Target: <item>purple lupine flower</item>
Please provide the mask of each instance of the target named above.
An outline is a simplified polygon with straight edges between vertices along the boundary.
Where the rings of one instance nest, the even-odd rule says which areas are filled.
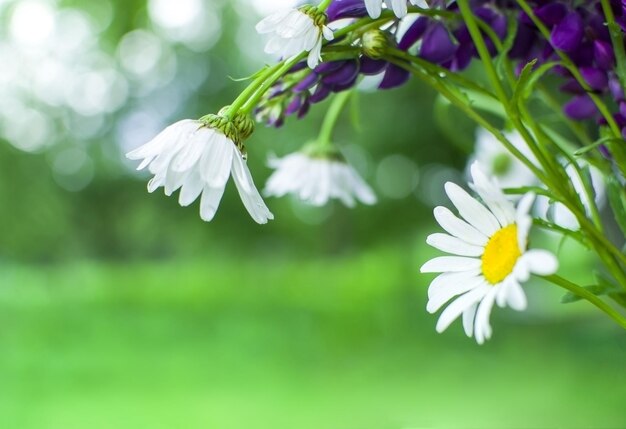
[[[360,18],[368,15],[364,0],[334,0],[328,8],[326,12],[330,22],[345,18]]]
[[[389,64],[385,72],[383,79],[379,85],[379,89],[390,89],[398,87],[402,85],[408,81],[410,77],[410,73],[404,69],[394,64]]]
[[[457,51],[458,46],[452,39],[448,30],[444,24],[440,22],[437,22],[428,29],[424,35],[420,51],[420,57],[435,64],[441,64],[451,59]]]
[[[567,52],[574,52],[580,45],[584,35],[584,24],[580,15],[575,12],[569,12],[553,29],[551,35],[551,41],[553,46],[560,50]]]
[[[579,120],[589,119],[595,116],[598,112],[596,105],[593,101],[587,94],[581,95],[575,97],[565,104],[564,109],[565,114],[572,119]]]

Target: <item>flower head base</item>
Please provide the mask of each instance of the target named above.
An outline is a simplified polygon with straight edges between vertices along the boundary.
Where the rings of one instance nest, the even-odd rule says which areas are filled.
[[[516,310],[524,310],[527,304],[525,295],[520,284],[528,280],[530,274],[549,275],[556,272],[558,263],[554,255],[544,250],[527,250],[527,241],[532,219],[528,214],[534,199],[532,194],[525,195],[516,208],[507,200],[499,187],[485,176],[475,162],[471,168],[474,189],[482,199],[483,203],[472,197],[460,187],[452,183],[446,183],[446,192],[461,215],[460,219],[445,207],[436,207],[435,217],[439,223],[449,234],[431,234],[426,242],[437,249],[456,255],[435,258],[422,265],[421,272],[442,273],[430,284],[427,310],[433,314],[449,301],[455,298],[442,313],[435,328],[441,333],[462,313],[465,332],[469,337],[474,336],[479,344],[490,338],[492,331],[488,320],[494,303],[502,307],[507,305]]]
[[[188,206],[201,196],[200,211],[201,218],[207,222],[213,219],[223,195],[228,178],[232,176],[244,205],[254,220],[261,225],[274,218],[266,206],[257,190],[245,161],[242,139],[242,132],[234,121],[224,116],[216,115],[209,115],[199,120],[182,120],[168,127],[148,143],[127,154],[128,159],[142,160],[139,170],[147,167],[154,176],[147,185],[150,193],[163,186],[168,197],[180,188],[179,205]]]
[[[276,170],[268,180],[264,192],[267,196],[281,197],[288,194],[292,194],[302,201],[315,206],[325,205],[332,198],[338,199],[345,205],[349,207],[355,207],[355,200],[368,205],[376,203],[376,196],[372,190],[352,167],[346,163],[336,150],[320,150],[312,146],[300,152],[294,153],[283,158],[271,159],[269,165]]]
[[[273,34],[266,45],[265,52],[269,54],[276,54],[284,58],[289,58],[304,52],[309,52],[307,64],[311,68],[315,68],[321,60],[321,51],[323,39],[334,40],[333,32],[328,28],[326,15],[313,6],[307,5],[300,8],[281,11],[269,16],[258,23],[256,27],[257,32],[261,34]]]

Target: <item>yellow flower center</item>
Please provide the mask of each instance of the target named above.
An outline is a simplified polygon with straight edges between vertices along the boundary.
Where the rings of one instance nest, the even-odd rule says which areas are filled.
[[[513,270],[518,259],[521,255],[519,248],[517,234],[517,226],[513,224],[499,230],[491,237],[486,246],[482,258],[482,272],[487,281],[493,285],[497,284],[504,280]]]

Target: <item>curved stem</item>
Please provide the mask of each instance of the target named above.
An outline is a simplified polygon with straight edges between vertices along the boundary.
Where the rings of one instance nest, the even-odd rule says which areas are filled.
[[[272,73],[265,77],[265,80],[252,91],[244,103],[237,108],[241,110],[241,113],[246,114],[250,113],[265,93],[268,90],[285,74],[295,65],[304,58],[305,58],[308,53],[304,52],[296,56],[295,56],[288,60],[280,63],[274,68]]]
[[[352,91],[344,91],[335,96],[326,114],[317,139],[317,143],[321,145],[329,145],[331,142],[332,134],[341,112],[352,95]]]
[[[582,298],[588,301],[604,312],[623,328],[626,329],[626,318],[598,297],[586,289],[567,280],[557,275],[556,275],[542,277],[554,284],[565,289]]]
[[[252,83],[248,85],[233,102],[227,110],[225,114],[226,117],[232,118],[248,100],[265,82],[283,63],[279,63],[274,66],[268,67],[255,78]]]

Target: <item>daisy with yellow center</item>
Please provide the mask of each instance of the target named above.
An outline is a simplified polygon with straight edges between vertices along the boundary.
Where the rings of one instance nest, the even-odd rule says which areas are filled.
[[[521,284],[529,279],[530,274],[545,275],[555,274],[559,263],[553,254],[544,250],[527,250],[528,235],[533,220],[529,214],[534,198],[534,194],[527,194],[519,201],[517,208],[505,196],[497,183],[488,179],[475,162],[471,167],[472,188],[481,199],[481,203],[456,184],[448,182],[445,186],[446,193],[459,213],[460,218],[445,207],[437,207],[434,211],[435,219],[448,234],[438,233],[430,235],[426,240],[429,245],[453,255],[437,257],[421,266],[421,273],[440,273],[429,286],[427,310],[433,314],[452,300],[441,314],[436,326],[437,332],[442,332],[461,315],[465,332],[469,337],[474,336],[479,345],[491,337],[492,330],[488,319],[495,302],[501,307],[508,306],[518,311],[524,310],[528,304]]]

